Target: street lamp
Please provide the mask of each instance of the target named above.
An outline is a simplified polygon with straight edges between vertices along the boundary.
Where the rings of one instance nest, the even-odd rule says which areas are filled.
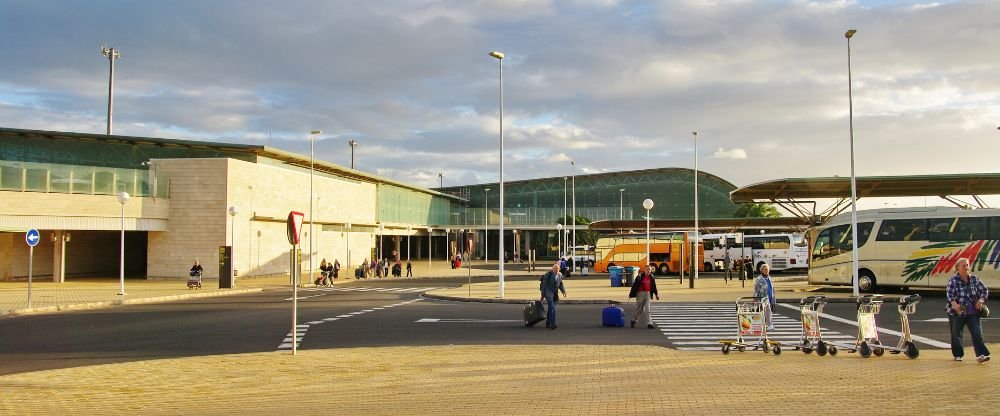
[[[503,166],[503,90],[502,63],[504,56],[503,52],[495,51],[491,51],[489,55],[499,60],[499,139],[500,137],[499,170],[499,248],[498,259],[502,259],[498,262],[499,266],[499,297],[504,299],[504,263],[502,260],[504,247],[504,189]]]
[[[358,145],[359,144],[353,139],[348,142],[348,144],[351,148],[351,170],[355,169],[355,149]]]
[[[574,271],[576,267],[575,255],[576,239],[576,218],[575,195],[575,161],[571,161],[572,169],[572,220],[571,218],[572,226],[572,245],[570,251],[573,261],[572,263]]]
[[[309,282],[313,281],[314,234],[313,194],[314,160],[314,144],[316,136],[322,133],[320,130],[312,130],[310,133],[310,165],[309,210],[309,264]]]
[[[563,225],[561,224],[556,224],[558,242],[557,245],[557,255],[560,259],[562,256],[562,238],[563,232],[562,234]]]
[[[623,193],[625,190],[625,188],[621,188],[620,190],[619,188],[620,196],[620,220],[623,220]]]
[[[103,45],[102,46],[102,54],[109,59],[110,68],[109,71],[109,84],[108,105],[108,109],[106,134],[111,136],[112,132],[113,97],[114,79],[114,63],[115,59],[120,59],[121,55],[119,50],[114,48],[109,48]]]
[[[428,268],[430,269],[432,266],[432,242],[431,238],[433,230],[433,229],[429,227],[427,228],[428,238]]]
[[[857,31],[853,28],[844,33],[847,40],[848,64],[849,90],[849,109],[850,141],[851,179],[851,202],[852,214],[851,218],[852,238],[852,278],[853,296],[859,296],[859,290],[858,267],[859,269],[858,248],[856,194],[856,183],[854,153],[853,114],[852,80],[851,73],[851,63],[850,40]]]
[[[346,264],[347,262],[346,269],[351,270],[350,266],[351,262],[351,258],[350,243],[351,237],[350,233],[351,233],[352,224],[349,222],[345,224],[347,230],[346,241],[346,247],[347,255]]]
[[[439,173],[439,189],[442,188],[443,188],[443,173]]]
[[[130,200],[130,195],[125,191],[118,193],[117,198],[121,206],[121,228],[120,251],[120,290],[118,295],[125,296],[124,281],[124,252],[125,238],[124,240],[125,233],[124,210],[125,204]]]
[[[463,260],[469,260],[465,258],[464,246],[465,242],[464,229],[459,229],[456,235],[456,240],[457,252],[461,255]]]
[[[567,219],[567,182],[568,178],[564,176],[564,207],[562,215],[562,220],[565,226],[569,227]],[[566,244],[563,246],[568,246],[568,240],[565,240]],[[560,252],[560,256],[562,256],[563,252]],[[562,235],[559,237],[562,238]]]
[[[693,289],[694,280],[699,278],[699,270],[701,261],[698,257],[698,244],[700,240],[699,217],[698,186],[698,131],[693,131],[695,147],[694,172],[694,228],[695,232],[694,265],[694,278],[689,283]]]
[[[450,229],[446,227],[445,231],[446,235],[446,254],[445,259],[449,261],[449,263],[451,259],[450,248],[450,244],[449,240],[450,236]]]
[[[378,227],[379,233],[378,248],[377,253],[380,260],[383,258],[383,254],[382,249],[383,251],[384,233],[384,224],[380,223]]]
[[[412,225],[407,225],[407,262],[409,265],[410,261],[410,249],[411,243]]]
[[[489,217],[488,210],[488,193],[492,188],[485,188],[484,205],[485,218],[484,225],[484,264],[488,262],[488,221]]]
[[[642,204],[643,208],[647,210],[646,221],[646,260],[647,264],[651,264],[650,251],[650,210],[654,207],[654,202],[650,199],[645,199]]]
[[[230,264],[230,289],[235,285],[235,272],[236,268],[235,259],[235,234],[234,236],[235,228],[235,217],[238,213],[238,209],[234,206],[230,206],[228,209],[228,212],[231,217],[231,234],[230,239],[231,243]]]

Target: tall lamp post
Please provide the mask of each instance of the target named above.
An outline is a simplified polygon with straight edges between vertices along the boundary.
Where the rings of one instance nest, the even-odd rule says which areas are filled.
[[[848,64],[849,90],[849,109],[850,143],[851,175],[851,200],[852,214],[851,218],[852,238],[852,278],[853,296],[859,296],[859,285],[858,270],[859,266],[858,253],[857,217],[856,200],[856,185],[854,151],[853,116],[852,80],[851,75],[851,63],[850,40],[857,31],[853,28],[845,32],[845,37],[847,40]]]
[[[489,220],[488,207],[488,193],[492,188],[485,188],[484,191],[484,221],[484,264],[488,262],[488,224]]]
[[[320,130],[312,130],[310,133],[310,170],[309,215],[309,269],[309,282],[313,282],[314,232],[314,222],[313,205],[314,199],[313,194],[314,160],[314,144],[316,136],[322,133]]]
[[[125,242],[124,238],[125,232],[124,209],[125,204],[129,201],[130,197],[128,193],[123,191],[117,195],[117,199],[121,205],[121,227],[120,250],[120,290],[118,295],[123,296],[125,295],[124,282],[124,246]]]
[[[650,199],[645,199],[642,204],[643,208],[647,210],[646,221],[646,260],[647,264],[651,264],[650,251],[650,210],[654,207],[654,202]]]
[[[411,243],[412,225],[408,225],[407,228],[407,262],[409,265],[410,261],[410,249]]]
[[[576,263],[575,249],[576,245],[576,217],[575,194],[575,161],[571,161],[572,169],[572,216],[571,220],[572,232],[572,244],[570,249],[570,253],[572,261],[572,267],[575,273]]]
[[[569,227],[567,219],[567,194],[568,196],[567,189],[567,182],[568,178],[564,176],[564,207],[562,215],[562,220],[565,227]],[[568,247],[568,240],[563,240],[566,244],[563,245],[563,247]],[[560,252],[560,257],[565,253]]]
[[[689,287],[693,288],[695,279],[698,279],[699,275],[699,269],[702,262],[699,258],[698,253],[698,245],[700,241],[699,214],[698,185],[698,132],[693,130],[695,148],[694,171],[694,227],[695,233],[694,260],[694,278],[690,280]]]
[[[450,240],[449,242],[450,234],[450,228],[446,228],[445,230],[446,236],[446,252],[445,259],[450,262],[451,261],[450,246]]]
[[[112,132],[113,98],[114,80],[114,63],[115,59],[120,59],[121,55],[119,50],[114,48],[109,48],[102,45],[102,55],[108,58],[110,66],[109,73],[108,112],[106,134],[111,136]]]
[[[620,190],[619,188],[620,196],[620,220],[623,220],[623,193],[625,190],[625,188],[621,188]]]
[[[353,139],[348,142],[348,144],[351,148],[351,170],[355,169],[355,149],[358,145],[359,144]]]
[[[443,188],[443,173],[439,173],[439,188]]]
[[[558,252],[557,254],[558,258],[562,259],[562,237],[563,233],[562,232],[563,226],[561,223],[556,225],[558,242],[557,245]]]
[[[429,270],[432,266],[432,242],[431,238],[433,230],[433,229],[429,227],[427,228],[428,238],[428,268]]]
[[[503,88],[502,65],[504,54],[498,51],[491,51],[489,55],[499,60],[499,126],[500,150],[499,157],[499,241],[498,255],[499,282],[499,297],[504,299],[504,262],[502,261],[504,249],[504,188],[503,165]]]
[[[380,223],[378,227],[379,235],[378,246],[377,255],[378,253],[378,258],[380,261],[383,257],[383,251],[382,253],[383,248],[382,248],[384,240],[384,224]]]
[[[236,269],[235,256],[236,249],[235,248],[235,217],[238,213],[238,208],[231,206],[228,208],[228,212],[231,217],[231,232],[230,239],[231,243],[230,264],[230,286],[231,288],[235,286],[235,273]]]

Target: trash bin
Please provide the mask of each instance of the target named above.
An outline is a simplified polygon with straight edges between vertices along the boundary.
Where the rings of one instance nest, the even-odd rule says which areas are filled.
[[[634,281],[637,276],[639,268],[632,266],[627,266],[624,268],[624,272],[625,284],[630,287]]]
[[[622,287],[622,278],[623,268],[619,266],[612,266],[608,267],[610,278],[611,287]]]

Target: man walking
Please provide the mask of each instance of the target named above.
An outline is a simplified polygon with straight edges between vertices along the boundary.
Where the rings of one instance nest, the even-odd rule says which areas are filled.
[[[562,292],[562,296],[566,297],[567,295],[563,282],[562,276],[559,272],[561,266],[560,262],[555,262],[548,273],[544,274],[540,283],[540,290],[542,298],[546,301],[547,305],[546,327],[553,330],[557,328],[556,321],[556,304],[559,299],[558,292]]]
[[[765,263],[760,266],[761,274],[755,279],[753,296],[761,299],[761,301],[767,303],[765,310],[765,320],[768,331],[775,330],[772,318],[772,310],[775,305],[775,299],[773,285],[769,275],[769,265]]]
[[[647,328],[651,329],[655,327],[651,320],[650,312],[649,308],[652,296],[659,300],[658,292],[653,274],[653,266],[647,265],[644,272],[640,274],[633,284],[629,294],[629,298],[636,298],[636,310],[631,321],[631,327],[634,328],[641,317]]]

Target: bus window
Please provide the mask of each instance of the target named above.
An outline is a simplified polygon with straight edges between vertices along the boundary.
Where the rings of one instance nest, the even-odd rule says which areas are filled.
[[[957,218],[933,218],[928,220],[928,241],[947,241],[949,240]]]
[[[958,240],[962,241],[975,240],[983,240],[987,239],[987,222],[988,218],[984,217],[974,218],[973,216],[968,218],[959,218],[953,232],[950,235],[949,240]]]
[[[779,249],[786,250],[790,248],[790,238],[787,236],[771,236],[763,239],[764,247],[766,249]]]
[[[1000,217],[989,217],[989,226],[990,230],[989,239],[996,240],[1000,240]]]
[[[817,260],[853,251],[853,234],[849,224],[837,226],[828,228],[820,232],[816,240],[816,245],[813,252],[813,258]],[[859,223],[859,247],[863,247],[868,240],[873,227],[873,222]]]
[[[794,246],[799,247],[806,247],[807,243],[803,235],[799,234],[793,234],[792,237],[793,242],[792,242]]]
[[[883,220],[877,241],[926,241],[928,237],[927,234],[927,220],[923,219],[900,219],[896,220]]]

